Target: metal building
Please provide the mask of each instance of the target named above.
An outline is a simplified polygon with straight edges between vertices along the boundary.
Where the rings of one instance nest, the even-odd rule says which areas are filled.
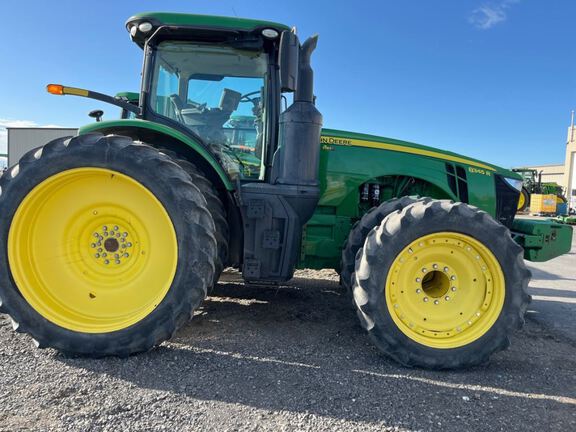
[[[30,150],[43,145],[52,140],[63,137],[77,135],[77,128],[19,128],[7,127],[8,167],[16,164],[23,155]]]

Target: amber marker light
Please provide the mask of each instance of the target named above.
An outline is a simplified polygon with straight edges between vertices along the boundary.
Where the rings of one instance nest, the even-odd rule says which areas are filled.
[[[55,95],[64,95],[64,88],[62,85],[54,84],[48,84],[46,88],[48,93]]]

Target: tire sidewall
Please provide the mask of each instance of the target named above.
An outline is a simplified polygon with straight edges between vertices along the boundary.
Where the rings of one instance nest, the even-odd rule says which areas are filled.
[[[455,212],[443,213],[427,212],[423,218],[407,227],[402,226],[394,235],[394,241],[387,240],[386,247],[379,248],[369,259],[371,287],[382,287],[379,293],[369,293],[377,297],[370,302],[376,310],[370,316],[375,320],[375,325],[369,332],[375,342],[381,346],[381,338],[386,339],[386,352],[391,348],[413,353],[420,358],[440,358],[440,364],[449,364],[469,357],[472,352],[482,353],[486,351],[493,351],[503,344],[502,335],[506,335],[513,324],[510,319],[514,313],[515,297],[522,290],[516,285],[518,280],[513,270],[516,264],[518,250],[509,234],[502,235],[491,230],[481,223],[482,215],[478,214],[471,220],[462,217]],[[505,282],[505,297],[502,309],[494,324],[484,335],[467,345],[458,348],[442,349],[425,346],[415,341],[402,332],[392,318],[387,306],[385,289],[387,276],[394,261],[404,248],[418,238],[443,231],[468,235],[485,245],[495,256],[501,268]],[[386,224],[387,218],[381,224]],[[374,230],[370,235],[375,235]]]

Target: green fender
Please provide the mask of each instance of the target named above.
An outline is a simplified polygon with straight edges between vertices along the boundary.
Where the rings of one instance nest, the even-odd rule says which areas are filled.
[[[192,149],[212,167],[226,189],[230,191],[235,189],[233,184],[223,168],[215,157],[207,149],[191,138],[183,133],[168,126],[144,120],[134,119],[127,119],[123,120],[118,120],[99,122],[86,125],[80,128],[78,135],[95,132],[108,133],[129,134],[128,131],[141,130],[146,130],[170,137]]]

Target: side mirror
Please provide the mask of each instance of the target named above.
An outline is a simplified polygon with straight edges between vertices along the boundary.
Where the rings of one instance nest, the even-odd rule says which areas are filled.
[[[97,119],[96,120],[96,122],[100,122],[102,117],[104,113],[102,110],[94,110],[89,112],[89,117]]]
[[[281,89],[284,92],[294,92],[297,87],[299,63],[300,44],[297,35],[290,31],[283,31],[281,37],[279,50],[279,65]]]

